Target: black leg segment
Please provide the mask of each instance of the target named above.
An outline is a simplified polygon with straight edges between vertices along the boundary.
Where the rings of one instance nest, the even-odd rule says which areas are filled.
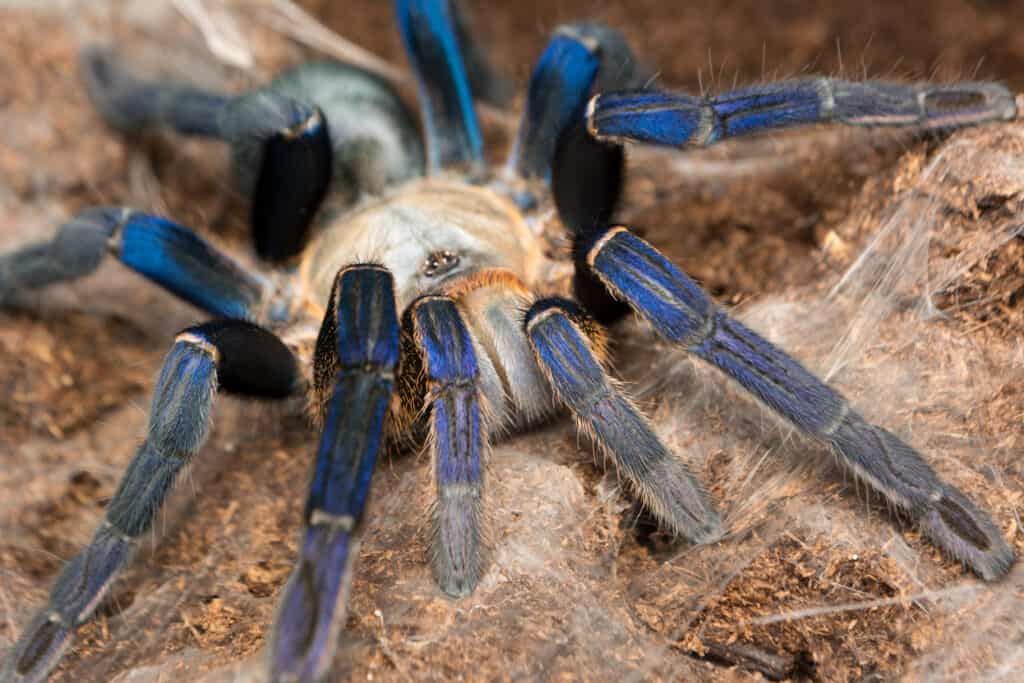
[[[223,140],[231,146],[233,172],[242,191],[253,199],[252,222],[257,252],[267,260],[282,261],[298,253],[306,241],[309,225],[326,192],[332,174],[332,148],[326,120],[314,102],[279,94],[268,87],[238,96],[208,92],[181,83],[140,79],[123,66],[115,52],[93,45],[82,52],[83,79],[95,107],[111,125],[131,135],[165,127],[179,133]]]
[[[557,141],[563,130],[584,119],[585,105],[593,89],[641,87],[643,73],[623,36],[609,27],[595,22],[581,22],[558,27],[535,67],[531,76],[526,107],[508,165],[522,177],[549,180]],[[591,193],[597,188],[591,187],[587,192]]]

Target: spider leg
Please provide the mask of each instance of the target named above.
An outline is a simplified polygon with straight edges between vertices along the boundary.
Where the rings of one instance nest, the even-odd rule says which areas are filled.
[[[630,141],[680,147],[702,147],[733,137],[815,123],[832,121],[856,126],[916,126],[925,130],[948,129],[990,121],[1011,120],[1016,117],[1015,97],[1008,89],[997,83],[969,82],[946,85],[922,84],[907,85],[883,81],[851,82],[827,77],[778,82],[729,92],[713,97],[696,97],[684,94],[654,91],[601,93],[590,100],[586,114],[587,128],[597,139],[612,142]]]
[[[556,30],[532,72],[528,90],[528,100],[507,165],[524,178],[537,177],[548,181],[557,136],[574,114],[579,115],[581,107],[589,95],[601,62],[598,44],[583,37],[570,26],[563,26]]]
[[[583,235],[587,264],[615,296],[626,302],[663,337],[714,365],[786,420],[802,431],[831,446],[841,463],[892,504],[906,511],[936,544],[988,581],[1006,574],[1014,560],[1014,554],[989,516],[957,489],[944,482],[914,449],[883,428],[870,424],[842,396],[805,369],[800,363],[721,310],[699,286],[650,245],[620,226]]]
[[[219,320],[192,327],[180,333],[166,359],[154,392],[147,435],[135,455],[106,510],[106,516],[89,545],[67,564],[51,591],[47,605],[34,616],[0,669],[0,680],[9,683],[29,683],[43,680],[70,645],[75,630],[89,619],[129,560],[141,536],[151,529],[152,524],[179,475],[199,451],[209,431],[211,411],[217,389],[248,396],[283,399],[302,386],[295,358],[274,334],[245,321]]]
[[[436,170],[455,165],[467,166],[474,171],[483,167],[483,144],[481,131],[472,100],[470,83],[466,71],[453,17],[454,8],[450,0],[396,0],[396,13],[404,44],[418,82],[420,104],[424,115],[427,143],[429,169]]]
[[[508,163],[509,168],[523,178],[539,178],[548,182],[559,133],[574,119],[581,118],[586,101],[595,86],[599,91],[640,86],[644,73],[624,38],[615,30],[597,22],[579,22],[558,27],[531,73],[526,107]]]
[[[394,375],[399,355],[399,332],[392,275],[381,266],[364,264],[346,267],[337,275],[316,350],[316,375],[332,372],[333,379],[328,390],[326,415],[305,513],[305,525],[297,563],[285,589],[270,648],[272,681],[313,681],[321,679],[329,669],[345,618],[346,598],[373,471],[383,441],[385,421],[394,392]]]
[[[123,263],[181,298],[218,317],[244,319],[255,317],[259,306],[272,290],[270,283],[246,270],[210,245],[189,229],[163,218],[120,207],[101,207],[86,210],[61,226],[51,241],[26,246],[0,256],[0,303],[8,300],[20,290],[40,288],[51,284],[80,278],[96,270],[107,253],[112,253]]]
[[[181,83],[143,80],[124,67],[114,51],[94,46],[83,50],[81,58],[83,77],[91,100],[109,125],[130,134],[164,126],[182,134],[216,138],[231,144],[234,175],[243,192],[252,197],[252,228],[257,251],[265,259],[281,261],[297,253],[304,246],[310,221],[325,195],[332,176],[332,142],[321,110],[309,101],[284,96],[267,87],[238,97],[209,92]]]
[[[539,364],[548,376],[550,384],[562,402],[573,411],[582,429],[594,436],[635,490],[644,504],[668,530],[696,542],[710,542],[718,536],[720,524],[718,514],[700,484],[684,463],[668,450],[639,410],[603,369],[601,360],[604,343],[603,331],[577,306],[568,300],[551,298],[538,301],[531,307],[525,319],[525,330]]]
[[[511,102],[514,92],[512,84],[490,61],[476,37],[470,13],[466,11],[465,3],[460,0],[453,0],[451,9],[457,40],[462,49],[467,76],[474,96],[496,107],[507,107]]]
[[[351,204],[366,194],[380,194],[392,186],[423,175],[425,166],[423,143],[415,113],[406,103],[391,83],[364,69],[335,61],[317,61],[303,64],[279,75],[256,93],[261,95],[264,91],[299,101],[314,101],[326,118],[333,154],[330,189],[341,196],[341,204]],[[237,145],[233,147],[235,167],[240,170],[260,167],[259,147]]]
[[[478,365],[472,337],[454,301],[448,297],[426,296],[413,303],[411,311],[416,340],[424,356],[431,411],[430,445],[437,490],[437,502],[434,511],[431,555],[435,579],[444,592],[453,597],[469,595],[475,588],[486,564],[483,497],[484,475],[482,457],[486,439],[482,423]]]

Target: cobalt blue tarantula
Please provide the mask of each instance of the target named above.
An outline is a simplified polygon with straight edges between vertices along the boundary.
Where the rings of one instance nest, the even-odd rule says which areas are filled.
[[[987,581],[1004,576],[1015,556],[989,515],[938,476],[916,451],[884,428],[868,423],[844,398],[779,349],[734,319],[663,255],[613,219],[622,181],[625,142],[691,148],[753,133],[827,121],[863,126],[898,125],[936,131],[1016,117],[1014,97],[998,84],[913,85],[817,78],[778,82],[704,98],[650,89],[621,35],[597,23],[577,23],[558,28],[533,71],[524,115],[507,164],[487,168],[473,98],[489,92],[488,66],[453,2],[446,0],[396,0],[397,20],[418,82],[425,146],[413,117],[390,85],[364,70],[339,63],[304,64],[247,95],[230,96],[139,78],[103,47],[83,51],[83,76],[94,104],[109,124],[128,133],[160,127],[228,142],[235,181],[251,202],[251,236],[268,273],[246,270],[183,226],[133,209],[104,207],[87,210],[63,225],[52,240],[0,256],[0,299],[91,273],[108,254],[212,316],[177,335],[156,384],[147,435],[129,466],[91,543],[63,569],[45,606],[29,621],[0,671],[2,683],[43,681],[100,604],[207,434],[216,390],[272,400],[309,393],[320,436],[298,558],[283,595],[269,650],[269,671],[274,681],[315,681],[328,674],[344,620],[347,593],[377,456],[386,444],[428,444],[436,483],[431,564],[439,589],[453,598],[470,594],[488,568],[483,454],[489,439],[505,430],[527,428],[564,406],[615,464],[639,500],[668,532],[698,544],[724,533],[713,502],[606,369],[606,327],[632,311],[665,338],[716,367],[794,427],[828,445],[855,476],[913,520],[934,543]],[[550,257],[537,228],[541,211],[553,203],[573,244],[571,287],[557,276],[567,268]],[[317,214],[325,198],[344,208]]]

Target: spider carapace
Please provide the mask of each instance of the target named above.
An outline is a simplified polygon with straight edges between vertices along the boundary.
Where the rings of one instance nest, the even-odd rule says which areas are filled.
[[[938,476],[917,451],[886,429],[869,423],[840,395],[784,352],[736,320],[656,249],[614,221],[627,141],[692,148],[748,134],[828,121],[854,125],[906,125],[932,131],[1016,117],[1015,98],[994,83],[922,84],[806,78],[700,97],[655,90],[620,34],[598,23],[580,22],[557,29],[533,71],[519,130],[507,162],[488,168],[473,96],[501,105],[505,94],[456,4],[447,0],[396,0],[397,20],[419,87],[425,146],[413,117],[391,84],[360,68],[328,61],[302,65],[251,92],[231,96],[136,76],[108,47],[83,50],[82,77],[97,110],[111,126],[134,135],[156,127],[229,143],[237,189],[251,200],[252,239],[261,269],[246,269],[180,224],[136,210],[108,207],[86,210],[60,227],[54,239],[0,255],[0,302],[17,299],[20,292],[87,275],[108,255],[206,312],[212,318],[177,335],[155,385],[148,429],[91,542],[68,564],[4,661],[0,682],[45,680],[122,572],[182,472],[204,444],[217,391],[270,399],[310,394],[320,433],[295,569],[285,588],[268,650],[268,668],[274,681],[319,681],[331,670],[377,455],[386,441],[426,440],[435,480],[430,562],[440,590],[454,597],[467,595],[487,570],[485,455],[489,440],[565,408],[609,457],[635,496],[666,530],[695,543],[714,541],[724,531],[713,502],[683,460],[670,451],[604,364],[606,326],[632,310],[663,338],[717,368],[781,418],[829,447],[847,470],[916,524],[931,541],[988,581],[1006,575],[1015,557],[990,515]],[[554,204],[566,231],[572,258],[552,260],[536,229]]]

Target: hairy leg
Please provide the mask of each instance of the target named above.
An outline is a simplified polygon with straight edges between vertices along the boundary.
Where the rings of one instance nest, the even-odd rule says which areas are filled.
[[[481,170],[483,163],[483,143],[481,130],[473,104],[471,88],[456,30],[453,4],[448,0],[396,0],[396,10],[400,31],[419,86],[419,99],[425,122],[429,168],[433,171],[452,166],[461,166],[470,171]]]
[[[601,90],[637,87],[642,84],[642,70],[624,38],[611,28],[595,22],[578,22],[557,28],[531,74],[526,106],[508,163],[509,169],[525,179],[537,178],[546,182],[550,180],[552,163],[559,134],[576,120],[582,118],[585,104],[594,88]]]
[[[651,246],[622,227],[598,230],[584,238],[587,264],[614,296],[626,302],[665,338],[715,366],[795,427],[830,446],[844,465],[894,506],[907,512],[923,531],[939,546],[988,581],[1004,576],[1014,562],[1014,553],[989,515],[969,500],[962,492],[942,480],[916,450],[885,429],[869,423],[837,392],[825,384],[793,358],[721,310],[699,286]]]
[[[624,392],[607,374],[602,365],[604,333],[581,309],[570,301],[559,299],[542,299],[532,306],[525,319],[525,330],[539,363],[561,401],[571,409],[582,429],[593,436],[626,478],[644,505],[671,532],[697,542],[707,542],[715,539],[719,533],[720,522],[717,513],[700,484],[684,463],[661,442],[647,420]]]
[[[429,394],[427,399],[431,412],[430,448],[434,467],[437,499],[433,514],[432,561],[435,578],[443,591],[454,598],[471,594],[486,566],[486,544],[484,522],[484,469],[483,454],[487,438],[483,424],[477,360],[472,337],[454,301],[446,297],[428,296],[414,302],[411,313],[417,342],[423,354]]]
[[[384,426],[395,385],[394,375],[399,355],[399,335],[392,275],[381,266],[364,264],[346,267],[337,275],[316,350],[317,377],[331,376],[323,386],[326,405],[324,424],[305,513],[305,524],[298,561],[283,594],[270,648],[271,681],[318,681],[328,673],[345,618],[347,592],[351,578],[351,566],[358,551],[358,541],[375,465],[384,437]]]
[[[682,147],[700,147],[738,136],[823,122],[833,122],[861,126],[914,126],[927,130],[956,128],[990,121],[1011,120],[1016,117],[1015,97],[1008,89],[997,83],[960,83],[948,85],[921,84],[909,85],[883,81],[854,82],[822,77],[761,85],[705,98],[676,93],[653,91],[600,93],[590,101],[586,114],[587,125],[594,138],[611,142],[627,141]]]
[[[297,253],[305,243],[309,222],[322,201],[332,175],[331,142],[326,121],[314,101],[285,96],[266,88],[239,96],[204,91],[183,83],[142,79],[127,69],[113,50],[94,46],[82,50],[81,63],[83,79],[93,104],[109,124],[125,133],[135,134],[162,127],[184,134],[220,139],[230,143],[235,177],[242,191],[253,199],[252,224],[258,254],[271,260],[282,260]]]
[[[214,248],[189,229],[163,218],[121,207],[103,207],[86,210],[61,226],[52,240],[27,246],[0,256],[0,303],[10,300],[19,292],[84,277],[97,269],[106,255],[111,252],[124,264],[188,302],[218,317],[244,319],[255,318],[273,289],[268,281],[250,272]]]
[[[26,683],[44,680],[70,645],[76,629],[87,622],[129,560],[141,537],[151,528],[155,518],[182,471],[198,453],[208,434],[212,407],[217,389],[242,395],[267,398],[284,398],[299,389],[300,383],[296,362],[290,351],[274,335],[251,323],[233,320],[220,320],[189,328],[178,335],[162,369],[154,393],[147,436],[138,449],[108,507],[105,518],[89,545],[70,561],[53,586],[47,605],[34,616],[0,668],[0,679],[5,683]]]

